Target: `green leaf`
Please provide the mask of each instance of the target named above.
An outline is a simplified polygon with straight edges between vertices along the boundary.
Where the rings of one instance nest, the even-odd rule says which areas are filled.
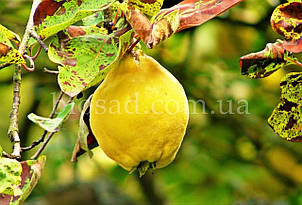
[[[84,150],[88,152],[89,152],[89,156],[92,156],[92,153],[88,147],[87,140],[88,137],[90,132],[88,127],[85,121],[85,115],[87,115],[86,111],[89,109],[92,97],[92,94],[87,100],[85,103],[80,117],[79,128],[78,134],[79,138],[80,147]]]
[[[84,27],[85,26],[89,26],[96,25],[104,21],[104,19],[105,21],[104,16],[102,11],[95,13],[94,14],[87,17],[83,19],[82,19]]]
[[[270,117],[268,121],[269,124],[278,135],[285,139],[289,141],[298,142],[302,141],[302,81],[302,72],[293,72],[286,75],[282,80],[280,84],[281,88],[281,102],[275,109]]]
[[[120,8],[121,4],[117,1],[112,4],[111,4],[109,8],[107,9],[105,10],[100,11],[83,19],[82,20],[84,26],[93,26],[103,27],[107,28],[106,22],[112,22],[116,21],[115,25],[114,26],[117,31],[126,25],[127,25],[127,23],[125,19],[121,14]],[[108,12],[108,9],[110,10],[110,12]]]
[[[19,187],[21,184],[21,179],[22,167],[20,163],[17,160],[5,158],[0,158],[0,182],[1,180],[0,187],[0,193],[15,196],[19,196],[23,193]]]
[[[16,186],[19,193],[21,193],[17,196],[9,193],[4,193],[0,195],[0,204],[4,204],[17,205],[25,201],[25,199],[29,196],[33,189],[36,185],[39,179],[46,160],[46,156],[41,156],[36,160],[31,160],[19,162],[15,160],[13,160],[14,167],[15,165],[18,169],[16,176],[17,176],[17,182],[10,186],[10,190],[11,189],[15,186]],[[9,179],[8,174],[12,171],[5,171],[6,176],[5,180],[2,180],[1,175],[2,177],[1,166],[1,161],[2,160],[0,157],[0,178],[1,180],[0,187],[7,183],[1,183],[6,181]],[[7,161],[12,161],[12,159],[3,158]]]
[[[25,62],[24,58],[22,56],[13,46],[11,42],[11,41],[18,45],[19,41],[20,41],[20,37],[16,34],[4,27],[5,26],[0,25],[0,63],[19,64],[24,64]]]
[[[56,118],[52,119],[38,116],[33,113],[29,114],[28,117],[31,121],[37,124],[44,129],[50,132],[56,132],[59,128],[61,125],[69,115],[71,112],[74,105],[74,103],[70,103],[58,114]]]
[[[74,148],[71,161],[76,162],[78,157],[84,153],[87,152],[91,158],[94,154],[90,150],[98,146],[98,144],[91,130],[89,122],[89,115],[90,105],[92,97],[92,94],[87,100],[84,105],[82,111],[80,118],[78,136],[78,138]]]
[[[35,29],[42,39],[45,39],[53,35],[66,28],[72,24],[84,18],[104,9],[108,8],[115,0],[68,0],[70,1],[64,0],[59,1],[51,0],[45,0],[40,3],[35,12],[34,17],[34,21]]]
[[[84,90],[99,83],[105,76],[109,69],[106,69],[109,67],[123,55],[130,44],[133,37],[133,32],[130,31],[120,36],[114,34],[108,35],[104,29],[92,26],[83,27],[71,26],[64,32],[60,32],[58,36],[50,43],[49,52],[49,59],[56,63],[60,64],[59,69],[58,82],[62,91],[71,97],[75,96]]]

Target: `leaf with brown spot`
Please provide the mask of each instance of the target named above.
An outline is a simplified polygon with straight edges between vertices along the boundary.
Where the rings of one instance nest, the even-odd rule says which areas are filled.
[[[286,75],[282,80],[280,84],[281,90],[281,103],[277,106],[268,120],[268,123],[277,134],[284,139],[294,142],[300,142],[302,139],[302,79],[302,72],[293,72]]]
[[[290,57],[288,52],[283,48],[283,44],[278,42],[274,43],[275,44],[269,43],[267,44],[265,49],[262,51],[255,53],[249,54],[240,58],[240,60],[241,74],[249,76],[251,78],[263,78],[268,76],[286,65],[292,63],[286,60]]]
[[[50,60],[61,65],[59,68],[58,82],[62,91],[72,97],[75,96],[84,90],[100,82],[105,76],[108,69],[119,57],[123,55],[132,42],[133,32],[127,29],[122,32],[118,31],[108,35],[106,30],[93,26],[85,26],[81,27],[75,26],[71,26],[65,31],[60,32],[57,37],[52,40],[48,53]]]
[[[24,58],[22,56],[13,46],[11,42],[13,42],[17,45],[19,44],[20,38],[19,36],[6,28],[0,24],[0,63],[19,64],[24,64],[25,62]]]
[[[30,194],[38,182],[38,181],[40,177],[46,160],[46,156],[42,156],[37,160],[31,160],[20,162],[16,161],[16,159],[14,163],[21,169],[17,171],[21,173],[17,175],[20,177],[20,183],[17,184],[18,188],[20,191],[20,195],[16,195],[4,194],[0,194],[0,204],[3,205],[7,205],[20,204],[25,201],[25,200]],[[0,176],[1,181],[2,185],[7,179],[3,179],[2,180]],[[11,169],[5,173],[1,173],[5,175],[12,171]],[[6,162],[8,160],[12,160],[7,158]],[[7,166],[12,166],[8,164],[7,164]],[[1,172],[1,167],[0,168],[0,172]],[[1,156],[0,159],[1,160]],[[1,166],[1,162],[0,165]]]
[[[163,1],[165,0],[128,0],[127,2],[129,6],[140,10],[141,12],[150,16],[153,16],[157,14],[160,10],[163,4]]]
[[[63,0],[59,1],[53,0],[43,0],[38,6],[35,12],[34,17],[34,21],[35,29],[42,39],[46,39],[80,20],[97,12],[105,9],[109,7],[115,0]]]
[[[271,20],[271,25],[275,32],[285,37],[284,46],[285,49],[291,52],[298,53],[302,52],[302,2],[292,2],[290,3],[286,3],[279,6],[275,9],[272,15]]]

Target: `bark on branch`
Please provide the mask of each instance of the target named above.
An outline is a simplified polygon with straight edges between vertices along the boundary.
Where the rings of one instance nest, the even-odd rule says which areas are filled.
[[[14,143],[13,148],[12,156],[17,159],[21,159],[21,149],[19,131],[18,121],[20,102],[21,77],[21,72],[22,66],[20,65],[16,65],[15,67],[13,79],[13,102],[12,109],[10,115],[10,122],[8,132],[8,136],[13,143]],[[27,54],[26,53],[27,49],[27,45],[32,31],[34,30],[33,25],[33,16],[35,11],[37,7],[40,2],[40,0],[33,0],[32,6],[29,18],[20,46],[18,50],[21,55]]]

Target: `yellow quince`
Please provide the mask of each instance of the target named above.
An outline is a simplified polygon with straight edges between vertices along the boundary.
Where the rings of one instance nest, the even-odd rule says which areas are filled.
[[[92,131],[105,154],[116,162],[125,169],[129,171],[138,170],[142,176],[149,169],[155,169],[164,167],[173,161],[183,139],[188,122],[189,116],[188,102],[183,87],[174,76],[151,57],[144,55],[137,55],[135,58],[132,54],[128,54],[110,70],[105,79],[95,92],[92,98],[90,112],[90,123]]]

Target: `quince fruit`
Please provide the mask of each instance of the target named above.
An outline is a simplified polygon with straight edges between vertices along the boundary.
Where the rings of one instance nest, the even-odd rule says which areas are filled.
[[[122,60],[110,70],[105,79],[95,92],[92,98],[90,110],[90,123],[92,131],[100,146],[108,157],[112,159],[125,169],[129,171],[138,170],[142,176],[147,170],[161,168],[166,166],[174,160],[183,139],[188,122],[189,116],[188,102],[183,87],[174,76],[151,57],[144,55],[139,55],[135,57],[131,54],[127,54]]]

